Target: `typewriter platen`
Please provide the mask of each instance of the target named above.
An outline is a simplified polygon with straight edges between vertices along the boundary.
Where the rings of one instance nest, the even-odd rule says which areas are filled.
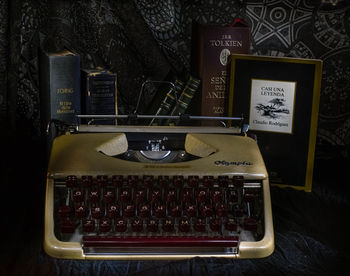
[[[241,133],[240,129],[233,128],[179,127],[145,127],[87,126],[81,125],[76,132],[59,136],[54,140],[48,168],[45,210],[45,228],[44,247],[46,252],[53,257],[75,259],[179,259],[196,257],[260,258],[270,255],[274,249],[274,239],[268,176],[256,141]]]

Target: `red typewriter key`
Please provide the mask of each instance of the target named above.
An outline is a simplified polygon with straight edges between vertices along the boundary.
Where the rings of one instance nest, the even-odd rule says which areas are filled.
[[[146,204],[145,205],[141,205],[139,208],[138,213],[140,217],[150,217],[151,210],[150,205]]]
[[[193,193],[192,189],[186,188],[182,190],[181,199],[182,197],[182,202],[192,202],[193,200]]]
[[[87,217],[88,213],[88,207],[83,205],[82,205],[78,207],[76,207],[75,212],[75,217],[80,219],[83,218]]]
[[[181,217],[182,210],[181,205],[175,205],[171,207],[170,208],[170,215],[173,217]]]
[[[115,194],[114,190],[108,190],[104,191],[103,197],[103,201],[106,203],[110,203],[114,202],[115,198]]]
[[[127,204],[123,209],[123,216],[126,217],[133,217],[135,214],[135,205],[131,204]]]
[[[176,201],[176,191],[175,189],[171,189],[167,191],[166,198],[167,202],[172,202]]]
[[[243,196],[243,198],[244,202],[251,203],[256,201],[258,197],[257,193],[253,192],[248,192],[246,191]]]
[[[145,189],[139,189],[135,191],[135,202],[137,203],[141,203],[145,201],[147,196],[147,194]]]
[[[121,175],[113,175],[112,178],[112,182],[113,186],[118,187],[122,187],[123,185],[123,176]]]
[[[115,218],[119,217],[120,215],[120,213],[119,206],[115,204],[111,204],[113,205],[109,205],[107,209],[107,216],[112,219]]]
[[[108,218],[104,218],[99,220],[99,231],[102,232],[109,232],[111,229],[111,220]]]
[[[64,206],[60,206],[58,212],[58,216],[62,218],[64,218],[69,217],[72,211],[71,207],[66,205],[62,205]]]
[[[92,218],[97,219],[99,219],[103,217],[104,215],[104,209],[102,207],[96,206],[94,207],[92,207],[91,210],[91,214]]]
[[[220,187],[224,187],[224,188],[228,186],[229,182],[229,177],[227,175],[221,176],[223,175],[219,176],[218,177],[218,182],[220,186]]]
[[[198,232],[205,232],[206,230],[206,223],[205,219],[199,218],[197,219],[196,220],[194,224],[194,230]]]
[[[92,186],[93,182],[93,177],[90,175],[83,175],[81,179],[82,186],[86,188],[88,188]]]
[[[216,206],[216,215],[219,217],[223,217],[227,215],[228,211],[228,206],[226,204],[218,203]]]
[[[207,200],[208,196],[208,191],[205,189],[201,189],[197,191],[197,193],[196,197],[198,202],[205,202]]]
[[[181,218],[179,221],[179,231],[184,232],[189,232],[191,227],[190,221],[189,220],[185,218]]]
[[[96,180],[98,186],[100,187],[104,187],[108,185],[108,176],[106,175],[97,175]]]
[[[128,178],[128,183],[129,187],[136,187],[138,183],[138,179],[139,179],[137,175],[129,175]]]
[[[212,220],[211,218],[209,225],[211,230],[215,232],[217,232],[221,231],[221,219],[217,218],[213,218]]]
[[[126,189],[123,189],[120,194],[120,200],[123,202],[129,202],[131,199],[131,194],[130,190]]]
[[[120,232],[125,232],[127,229],[127,221],[124,219],[117,219],[115,222],[115,231]]]
[[[91,190],[93,191],[89,191],[88,196],[88,200],[93,203],[95,203],[99,201],[99,191],[97,190]]]
[[[86,219],[82,221],[84,222],[83,223],[82,228],[83,228],[83,232],[94,232],[95,228],[95,221],[91,219]]]
[[[199,176],[195,176],[191,175],[193,176],[188,176],[187,181],[188,186],[194,188],[198,187],[199,183]]]
[[[158,220],[154,219],[149,219],[147,222],[147,231],[152,232],[157,232],[158,230]]]
[[[212,176],[203,176],[203,180],[202,181],[204,186],[209,188],[213,186],[214,182],[214,177]]]
[[[143,228],[143,221],[141,219],[135,218],[136,219],[132,219],[131,222],[131,230],[134,232],[142,232]]]
[[[239,204],[235,204],[234,206],[233,204],[232,211],[233,215],[236,217],[241,217],[243,216],[243,212],[242,208]]]
[[[235,187],[240,188],[244,186],[244,180],[243,176],[233,176],[232,182],[234,186]]]
[[[161,200],[161,191],[158,189],[154,189],[151,194],[151,201],[156,202]]]
[[[148,188],[149,187],[151,187],[153,183],[154,177],[151,175],[144,175],[143,178],[143,185]]]
[[[252,231],[257,231],[258,222],[257,221],[255,218],[248,218],[244,219],[244,225],[243,225],[245,230]]]
[[[73,191],[73,193],[72,198],[75,203],[79,203],[83,201],[84,201],[83,194],[84,193],[80,190],[77,190]]]
[[[225,223],[225,229],[229,231],[236,231],[237,229],[237,222],[232,218],[228,218]]]
[[[206,205],[202,205],[200,208],[200,210],[201,216],[205,217],[209,217],[213,215],[214,211],[213,212],[213,208],[211,204],[204,204]]]
[[[162,187],[167,187],[169,183],[169,176],[158,176],[158,184]]]
[[[158,205],[154,207],[154,214],[157,218],[161,218],[166,216],[166,206],[164,205]]]
[[[77,177],[74,175],[70,175],[66,177],[66,187],[68,188],[72,188],[77,186],[78,180],[77,182]]]
[[[188,217],[195,217],[197,213],[197,209],[196,207],[198,206],[194,205],[187,205],[185,208],[185,212]]]
[[[177,175],[173,176],[173,183],[174,187],[179,188],[181,188],[183,186],[184,182],[184,176],[180,175]]]
[[[227,201],[230,202],[237,202],[238,200],[238,196],[236,191],[232,189],[230,189],[226,191]]]
[[[171,218],[166,218],[162,220],[162,227],[163,231],[168,232],[173,232],[174,230],[174,220]]]
[[[75,229],[75,222],[72,220],[68,218],[64,218],[66,219],[62,220],[61,225],[61,232],[64,233],[74,233]]]
[[[212,191],[212,195],[211,196],[212,200],[214,203],[218,203],[223,201],[223,194],[221,190],[217,189],[216,189]]]

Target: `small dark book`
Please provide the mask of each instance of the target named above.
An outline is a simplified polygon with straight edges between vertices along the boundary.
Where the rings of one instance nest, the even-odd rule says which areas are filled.
[[[100,68],[95,69],[82,69],[81,72],[82,101],[82,114],[91,115],[118,115],[117,102],[117,78],[116,74],[109,71],[104,70]],[[93,119],[95,124],[116,124],[117,120],[115,119]]]
[[[227,102],[229,91],[229,57],[231,53],[241,53],[248,54],[250,51],[250,28],[242,25],[237,26],[201,25],[194,23],[192,33],[192,39],[191,68],[192,74],[201,80],[201,85],[199,89],[199,93],[193,99],[193,114],[205,116],[217,116],[215,117],[227,116],[228,112],[227,107]],[[221,122],[205,120],[201,122],[204,125],[220,125]]]
[[[41,126],[42,134],[45,135],[48,124],[51,120],[58,120],[70,125],[78,123],[76,115],[80,114],[80,56],[72,52],[66,50],[54,53],[50,53],[40,50],[39,61],[40,102],[41,108]],[[51,128],[49,135],[45,138],[48,145],[48,151],[55,134],[55,128]]]

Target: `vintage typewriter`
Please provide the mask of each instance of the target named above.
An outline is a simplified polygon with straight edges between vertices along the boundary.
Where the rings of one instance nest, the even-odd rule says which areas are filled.
[[[263,160],[255,140],[247,136],[242,125],[235,127],[193,127],[78,125],[68,129],[65,134],[56,137],[53,143],[48,167],[46,189],[44,249],[47,253],[55,258],[132,260],[149,259],[179,259],[197,257],[258,258],[270,255],[274,249],[274,238],[268,177]]]

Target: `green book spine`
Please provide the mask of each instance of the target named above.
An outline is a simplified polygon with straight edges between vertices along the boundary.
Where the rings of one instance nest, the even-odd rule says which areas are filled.
[[[180,80],[176,80],[173,88],[173,85],[169,90],[161,104],[155,115],[169,115],[172,109],[175,105],[177,97],[181,92],[184,87],[184,83]],[[164,122],[164,120],[160,119],[152,119],[150,125],[162,125],[162,122]]]
[[[184,114],[188,107],[194,95],[198,89],[200,82],[200,80],[190,76],[189,80],[187,81],[186,85],[177,101],[177,102],[172,111],[170,115],[174,116],[178,116]],[[178,120],[167,120],[165,125],[174,125],[178,124]]]

